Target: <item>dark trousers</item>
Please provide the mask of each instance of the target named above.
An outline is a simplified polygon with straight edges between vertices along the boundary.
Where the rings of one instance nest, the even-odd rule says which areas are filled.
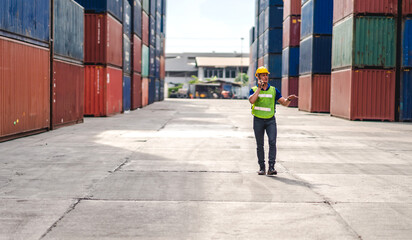
[[[264,141],[264,137],[265,129],[267,135],[269,139],[269,165],[275,165],[276,161],[276,154],[277,150],[276,148],[277,130],[277,126],[275,117],[269,119],[265,119],[254,117],[253,127],[256,141],[257,145],[257,153],[258,161],[259,165],[263,167],[265,164]]]

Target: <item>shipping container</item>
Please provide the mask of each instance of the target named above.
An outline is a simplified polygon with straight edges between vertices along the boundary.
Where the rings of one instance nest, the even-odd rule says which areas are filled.
[[[0,141],[6,140],[14,137],[17,135],[25,135],[34,132],[47,130],[50,126],[50,53],[48,49],[0,37],[0,109]]]
[[[273,28],[275,29],[270,29],[266,30],[266,34],[265,41],[267,41],[267,53],[281,53],[282,51],[282,36],[283,32],[282,28]]]
[[[133,71],[136,72],[141,73],[142,69],[142,42],[140,38],[138,36],[134,34],[133,39]]]
[[[142,78],[142,105],[143,107],[148,105],[149,103],[149,78]]]
[[[282,77],[295,77],[299,76],[299,56],[300,54],[299,47],[288,47],[283,50],[282,55]]]
[[[310,0],[301,0],[301,4],[302,6],[307,2]]]
[[[395,121],[395,85],[396,73],[392,70],[370,69],[348,69],[332,72],[331,91],[331,115],[353,120],[384,120]]]
[[[122,27],[121,23],[116,20],[109,14],[85,14],[85,31],[84,36],[85,40],[84,45],[84,59],[85,63],[100,64],[109,64],[120,67],[122,66],[122,41],[123,43]]]
[[[162,4],[163,8],[162,9],[162,15],[166,15],[166,8],[167,4],[166,6],[166,0],[162,0]]]
[[[292,16],[300,16],[301,14],[301,0],[284,0],[283,19],[285,20],[287,17]]]
[[[279,78],[279,80],[282,76],[282,54],[268,54],[264,56],[264,66],[267,66],[268,70],[270,73],[269,78]]]
[[[268,1],[270,0],[260,0],[259,3],[259,14],[260,14],[266,10],[268,6]]]
[[[311,112],[328,113],[330,112],[330,98],[331,94],[330,90],[331,84],[331,75],[314,75],[310,74],[308,75],[300,76],[298,85],[299,91],[298,89],[299,97],[298,106],[299,110]]]
[[[291,47],[295,47],[300,45],[300,32],[301,20],[299,16],[291,16],[287,18],[286,18],[283,23],[283,43],[282,48]]]
[[[54,25],[53,23],[54,31],[54,54],[65,57],[80,61],[84,61],[84,9],[77,3],[72,0],[54,0]]]
[[[281,6],[273,6],[269,7],[266,9],[265,18],[265,27],[264,31],[268,28],[282,28],[283,18],[283,5]]]
[[[282,82],[281,86],[282,86],[281,92],[282,96],[286,98],[290,95],[294,94],[294,95],[298,96],[299,82],[299,78],[297,77],[284,77],[283,79],[282,77]],[[290,102],[289,107],[298,107],[298,99],[295,99]]]
[[[156,10],[157,0],[150,0],[149,2],[150,12],[150,16],[155,16],[156,14]]]
[[[143,12],[144,10],[145,14],[149,15],[150,13],[150,9],[149,7],[150,3],[149,5],[150,0],[142,0],[142,4]]]
[[[265,65],[265,62],[263,57],[259,58],[258,59],[258,67],[264,66],[267,67],[269,66]]]
[[[132,72],[131,59],[131,49],[131,42],[129,38],[125,35],[123,35],[123,72],[126,73],[130,74]]]
[[[258,37],[258,58],[260,58],[264,56],[264,36],[262,33],[262,35]]]
[[[361,14],[363,15],[368,14],[372,14],[393,15],[393,16],[397,15],[398,0],[334,0],[333,20],[334,24],[352,14],[358,15]]]
[[[411,69],[403,69],[401,73],[400,92],[400,104],[399,117],[399,121],[412,121],[412,93],[411,95],[412,89],[412,73]]]
[[[402,13],[404,16],[407,15],[409,16],[412,15],[412,0],[402,0]]]
[[[27,4],[27,0],[3,0],[0,9],[0,35],[21,40],[46,47],[49,47],[50,30],[49,32],[50,20],[50,0],[38,0],[31,4]]]
[[[85,68],[85,89],[84,114],[88,116],[93,116],[97,117],[102,116],[109,116],[122,112],[122,99],[123,77],[122,69],[108,66],[86,65]]]
[[[258,37],[260,37],[268,27],[267,24],[265,27],[265,15],[266,15],[265,11],[263,12],[259,15],[258,28]]]
[[[143,44],[144,44],[148,46],[149,44],[149,18],[147,14],[143,12],[142,15],[142,40]]]
[[[150,16],[149,19],[149,25],[150,23],[149,30],[149,45],[152,46],[156,46],[156,21],[154,17],[152,16]]]
[[[131,96],[132,100],[131,105],[131,109],[134,110],[142,107],[142,80],[141,75],[137,73],[133,73],[132,81],[131,85],[132,91]]]
[[[332,30],[333,22],[332,24],[333,16],[333,0],[309,0],[306,4],[302,6],[301,25],[301,40],[313,34],[318,35],[332,35]]]
[[[404,20],[403,18],[402,38],[402,67],[412,67],[412,18],[405,18]]]
[[[394,68],[396,65],[396,34],[397,28],[395,19],[391,17],[372,16],[356,17],[351,16],[335,25],[333,29],[333,54],[332,65],[333,69],[344,68],[350,66],[354,66],[359,68],[370,67]]]
[[[149,75],[150,58],[149,55],[149,47],[143,44],[142,47],[142,77],[148,77]]]
[[[160,101],[160,81],[161,80],[157,79],[155,81],[155,101]]]
[[[162,56],[160,58],[160,79],[163,80],[165,79],[165,58],[166,57]]]
[[[157,12],[156,17],[156,34],[160,35],[161,33],[162,17],[159,12],[158,14]]]
[[[155,58],[156,60],[155,48],[151,46],[149,48],[149,76],[154,77],[155,77],[156,71]]]
[[[283,0],[268,0],[269,2],[269,6],[283,6],[284,2]]]
[[[160,57],[156,57],[155,60],[155,75],[156,79],[160,79]]]
[[[123,0],[74,0],[84,7],[86,13],[104,13],[108,12],[115,17],[118,21],[122,22],[123,18]]]
[[[127,75],[123,75],[123,107],[122,112],[130,111],[131,109],[131,77]]]
[[[161,29],[162,37],[165,37],[166,29],[166,16],[164,15],[162,15],[161,21],[162,21],[161,25]],[[256,33],[255,31],[255,35],[256,37]]]
[[[250,40],[249,45],[250,46],[251,46],[255,40],[255,27],[252,27],[249,32],[249,42]]]
[[[282,79],[280,78],[269,78],[269,84],[274,87],[277,88],[280,92],[282,88]]]
[[[163,101],[164,99],[165,93],[164,89],[165,91],[165,80],[160,80],[160,101]]]
[[[83,122],[84,108],[84,88],[85,84],[84,79],[85,75],[84,66],[57,60],[53,60],[53,75],[52,116],[53,116],[52,120],[53,128],[66,125],[79,123]]]
[[[160,57],[161,53],[162,55],[161,50],[162,46],[161,45],[161,39],[160,35],[157,35],[156,38],[156,43],[155,47],[156,53],[156,57]]]
[[[156,90],[155,85],[155,79],[154,77],[150,77],[149,80],[148,101],[149,105],[150,104],[154,103],[155,99]]]
[[[300,42],[299,72],[300,75],[310,74],[330,74],[331,70],[332,41],[332,36],[312,36]]]
[[[142,38],[142,10],[141,1],[139,0],[133,0],[133,4],[132,8],[133,14],[133,32],[140,38]]]
[[[157,1],[156,12],[157,13],[162,14],[163,9],[162,8],[163,0],[157,0],[156,3]]]
[[[130,39],[132,35],[132,11],[131,6],[129,2],[129,0],[123,0],[123,34],[124,34]]]

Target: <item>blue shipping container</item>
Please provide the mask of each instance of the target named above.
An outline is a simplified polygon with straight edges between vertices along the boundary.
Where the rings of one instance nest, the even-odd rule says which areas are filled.
[[[133,30],[136,35],[140,38],[142,38],[142,8],[140,0],[134,0],[132,8],[133,8]]]
[[[161,15],[162,14],[163,14],[162,4],[162,0],[157,0],[156,13]]]
[[[299,72],[299,74],[302,75],[310,73],[315,74],[327,74],[331,73],[331,69],[332,43],[332,36],[312,36],[300,42]]]
[[[265,27],[270,29],[273,28],[282,28],[283,26],[283,6],[270,6],[272,7],[268,7],[265,14]]]
[[[156,58],[155,61],[155,77],[158,79],[160,79],[160,58]]]
[[[149,66],[149,76],[150,76],[154,77],[156,73],[156,67],[155,63],[156,55],[156,51],[154,47],[150,46]]]
[[[156,47],[155,45],[156,53],[156,57],[160,57],[162,54],[161,50],[162,48],[161,39],[160,35],[157,35],[156,38]]]
[[[50,0],[37,0],[33,1],[21,0],[3,0],[0,9],[0,35],[9,37],[29,42],[47,47],[49,45],[50,7]]]
[[[261,35],[258,39],[258,58],[260,58],[264,56],[264,35]]]
[[[411,121],[412,119],[412,93],[411,95],[412,89],[412,73],[411,69],[405,69],[401,72],[400,99],[400,113],[399,120],[402,121]]]
[[[149,19],[149,43],[151,46],[155,46],[156,42],[156,25],[155,21],[156,21],[154,17],[152,16],[150,16]]]
[[[155,16],[156,14],[156,10],[157,0],[150,0],[150,16]]]
[[[155,81],[155,101],[160,101],[160,81],[161,80],[157,79]]]
[[[159,34],[161,33],[161,27],[162,23],[161,19],[162,17],[158,12],[156,15],[156,33]]]
[[[80,61],[84,60],[84,10],[82,6],[77,3],[71,0],[54,0],[54,54],[66,57]]]
[[[125,111],[129,111],[131,108],[131,80],[130,76],[124,75],[123,78],[123,112]]]
[[[129,38],[124,34],[123,37],[123,71],[126,73],[131,73],[131,55],[132,57],[131,50],[131,42]]]
[[[403,23],[402,42],[402,66],[405,67],[412,67],[412,18],[406,18]]]
[[[132,32],[132,11],[130,3],[129,4],[128,0],[124,0],[123,15],[123,33],[126,34],[131,40]]]
[[[283,90],[281,89],[282,79],[280,78],[270,78],[269,80],[269,84],[277,89],[281,92]]]
[[[259,3],[259,14],[260,14],[266,10],[268,6],[268,0],[260,0]]]
[[[123,16],[123,0],[74,0],[77,2],[84,7],[84,8],[86,12],[101,13],[109,12],[110,13],[117,19],[121,22],[122,22]]]
[[[299,47],[288,47],[283,50],[282,57],[282,77],[295,77],[299,76],[299,59],[300,51]]]
[[[269,29],[268,32],[268,53],[280,53],[282,52],[282,48],[283,32],[282,28],[275,28],[273,29]]]
[[[333,0],[310,0],[302,7],[301,24],[301,39],[303,39],[310,35],[315,34],[332,35],[333,19]]]
[[[269,6],[282,6],[284,5],[284,1],[282,0],[269,0]]]
[[[162,3],[162,15],[166,15],[166,0],[163,0]]]
[[[259,14],[260,8],[260,1],[259,0],[255,0],[255,16],[256,18]],[[257,26],[256,24],[255,26]]]
[[[282,76],[282,54],[268,54],[264,56],[264,67],[265,65],[268,69],[268,70],[270,73],[269,77],[272,78],[281,78]]]
[[[149,104],[153,103],[155,100],[155,90],[156,92],[155,85],[155,79],[156,78],[153,77],[149,78],[149,92],[148,90],[149,94],[148,99]]]
[[[164,81],[166,80],[160,80],[160,101],[163,101],[164,99],[164,84],[165,86]]]
[[[267,27],[265,25],[265,12],[262,12],[259,16],[259,22],[258,27],[259,25],[258,29],[259,31],[258,36],[262,35],[266,29]]]

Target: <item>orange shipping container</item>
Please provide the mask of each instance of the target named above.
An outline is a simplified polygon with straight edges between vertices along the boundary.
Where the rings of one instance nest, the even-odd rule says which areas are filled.
[[[35,132],[47,130],[50,126],[50,53],[48,49],[42,48],[5,38],[0,38],[0,141]]]
[[[140,74],[136,73],[133,74],[132,83],[132,101],[131,108],[132,110],[143,107],[142,106],[142,79]]]
[[[146,45],[147,46],[149,46],[149,16],[144,12],[142,12],[142,43]]]
[[[298,106],[300,110],[311,112],[322,112],[326,113],[330,112],[330,89],[331,75],[305,75],[299,77],[299,99]]]
[[[122,104],[123,76],[122,69],[118,68],[92,65],[94,66],[85,66],[85,93],[84,114],[92,116],[108,116],[113,115],[122,111]]]
[[[398,0],[334,0],[333,5],[333,23],[335,23],[354,13],[355,14],[369,14],[392,15],[397,15],[398,11]],[[404,3],[411,0],[403,0]]]
[[[149,99],[149,79],[147,78],[143,78],[142,81],[142,105],[143,107],[148,105]]]
[[[332,73],[331,88],[331,115],[353,120],[384,120],[395,121],[395,86],[396,72],[393,70],[387,70],[369,69],[357,70],[347,69],[340,71],[336,71]]]
[[[283,49],[287,47],[295,47],[300,45],[300,31],[301,21],[300,16],[291,16],[284,20],[283,25]]]
[[[289,16],[292,15],[294,16],[301,15],[301,4],[302,6],[301,0],[284,0],[283,17],[283,19],[285,19]]]
[[[281,86],[282,88],[281,90],[282,96],[286,98],[287,97],[290,95],[294,94],[298,96],[298,92],[299,88],[298,89],[299,83],[299,78],[297,77],[284,77],[286,78],[282,78],[282,82]],[[298,99],[295,99],[290,102],[289,107],[298,107]]]
[[[84,108],[84,69],[83,65],[78,65],[57,60],[53,60],[53,104],[52,108],[53,118],[53,127],[57,127],[63,125],[79,123],[83,122]]]

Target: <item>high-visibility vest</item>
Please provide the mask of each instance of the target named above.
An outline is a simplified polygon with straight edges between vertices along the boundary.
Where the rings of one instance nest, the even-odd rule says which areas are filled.
[[[259,118],[268,119],[273,117],[275,113],[275,108],[276,90],[275,88],[271,86],[270,88],[265,91],[261,90],[258,97],[257,101],[252,105],[252,115],[253,115]],[[257,89],[257,86],[256,86],[252,88],[255,93]]]

